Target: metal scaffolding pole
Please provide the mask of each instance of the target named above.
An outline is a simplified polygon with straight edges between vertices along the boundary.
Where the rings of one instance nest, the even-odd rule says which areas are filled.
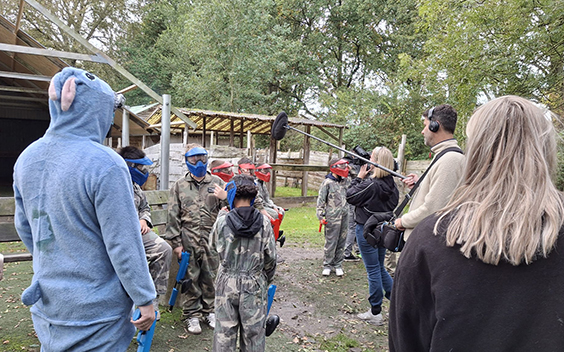
[[[123,110],[122,117],[122,147],[129,146],[129,134],[130,136],[129,129],[129,113],[127,105]]]
[[[169,187],[169,179],[170,145],[170,119],[171,103],[170,105],[171,96],[165,93],[162,97],[163,103],[162,107],[161,130],[161,171],[160,190],[167,190]]]

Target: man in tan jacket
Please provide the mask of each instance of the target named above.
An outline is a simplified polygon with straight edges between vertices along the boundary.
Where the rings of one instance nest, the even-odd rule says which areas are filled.
[[[396,219],[395,226],[401,230],[405,230],[404,239],[407,240],[415,226],[426,217],[444,207],[447,203],[462,176],[465,155],[457,152],[447,152],[431,168],[414,194],[409,211],[400,218]],[[457,113],[453,107],[447,104],[443,104],[427,110],[423,114],[424,128],[422,132],[425,144],[430,147],[435,158],[443,150],[452,147],[458,147],[457,141],[453,138],[457,120]],[[416,174],[410,174],[402,181],[411,189],[419,178]]]

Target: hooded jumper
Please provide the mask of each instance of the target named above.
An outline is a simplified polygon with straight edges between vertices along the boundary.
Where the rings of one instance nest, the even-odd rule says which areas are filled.
[[[50,125],[44,136],[25,149],[19,157],[14,168],[14,191],[16,203],[15,225],[20,237],[33,256],[34,274],[31,285],[22,295],[22,302],[31,307],[35,328],[42,344],[42,350],[63,350],[81,346],[106,351],[111,341],[122,341],[112,347],[125,350],[130,342],[135,330],[129,320],[134,302],[138,306],[149,305],[156,295],[145,257],[129,172],[125,162],[117,153],[101,144],[113,120],[114,93],[108,85],[90,73],[74,68],[65,68],[51,79],[57,101],[49,100],[51,119]],[[68,110],[63,111],[61,103],[64,83],[74,78],[76,94]],[[95,338],[90,335],[104,325],[106,333]],[[64,328],[81,327],[73,330],[72,334],[64,333]],[[57,334],[57,326],[62,327],[63,333]]]

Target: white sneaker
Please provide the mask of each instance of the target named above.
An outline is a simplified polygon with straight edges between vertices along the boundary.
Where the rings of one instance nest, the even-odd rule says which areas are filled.
[[[212,329],[214,329],[216,324],[216,318],[215,313],[210,313],[206,318],[209,325]]]
[[[335,270],[336,276],[340,277],[344,275],[344,272],[342,268],[338,268],[336,269]]]
[[[200,334],[202,331],[199,321],[199,318],[190,318],[187,325],[188,325],[188,331],[193,334]]]
[[[376,315],[372,314],[371,310],[368,311],[357,315],[357,317],[373,325],[375,325],[379,326],[384,324],[382,314],[380,313]]]
[[[324,268],[322,272],[322,275],[325,276],[329,276],[331,272],[331,269],[327,268]]]

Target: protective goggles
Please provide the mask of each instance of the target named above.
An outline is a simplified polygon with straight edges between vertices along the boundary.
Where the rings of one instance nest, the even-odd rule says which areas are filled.
[[[265,163],[256,168],[256,171],[266,174],[270,173],[270,171],[272,168],[273,167]]]
[[[154,163],[147,157],[143,157],[145,158],[137,159],[125,159],[126,163],[129,167],[135,168],[142,172],[142,173],[146,173],[148,170],[147,165],[151,165]]]
[[[208,163],[208,153],[204,148],[200,147],[197,147],[192,149],[185,154],[185,158],[186,162],[195,165],[200,161],[204,164]]]

